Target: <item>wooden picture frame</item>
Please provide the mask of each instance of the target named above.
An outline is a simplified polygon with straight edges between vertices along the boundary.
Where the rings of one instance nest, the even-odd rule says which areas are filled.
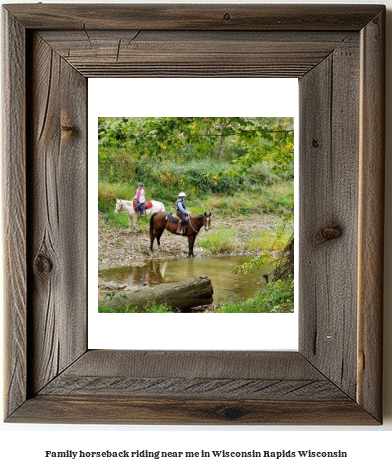
[[[97,5],[16,4],[3,6],[4,36],[4,143],[5,315],[6,321],[5,418],[6,422],[43,423],[229,424],[369,425],[382,423],[383,166],[385,122],[385,6],[375,5]],[[87,77],[298,77],[300,93],[300,165],[299,352],[129,351],[87,350]]]

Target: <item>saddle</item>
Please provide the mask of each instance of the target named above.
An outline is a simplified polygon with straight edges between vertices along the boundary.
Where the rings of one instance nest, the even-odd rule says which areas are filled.
[[[183,226],[182,227],[181,217],[174,213],[168,213],[165,219],[168,221],[178,225],[178,227],[176,233],[181,235],[186,236],[187,232],[187,225]],[[189,215],[186,220],[189,221]]]
[[[173,213],[168,213],[166,217],[166,220],[175,224],[178,224],[180,221],[180,219],[178,215]]]
[[[143,210],[150,209],[152,206],[152,202],[150,201],[143,203]],[[139,203],[137,200],[138,199],[133,199],[133,208],[136,213],[138,209],[137,207]]]

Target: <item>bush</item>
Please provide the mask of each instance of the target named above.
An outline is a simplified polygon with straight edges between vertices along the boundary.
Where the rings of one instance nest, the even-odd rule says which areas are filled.
[[[194,213],[209,211],[222,216],[249,216],[253,214],[274,214],[283,216],[293,212],[293,181],[283,181],[274,174],[270,163],[258,163],[254,164],[247,175],[234,177],[224,173],[230,169],[231,165],[224,162],[219,162],[210,158],[202,159],[184,162],[140,160],[133,174],[124,183],[100,182],[98,192],[99,210],[107,214],[114,206],[115,198],[131,199],[136,189],[137,180],[143,180],[147,200],[155,199],[163,202],[169,212],[175,210],[175,202],[180,191],[185,191],[188,197],[187,206]],[[220,178],[215,177],[221,173]]]
[[[137,170],[138,162],[129,152],[124,149],[111,149],[105,160],[99,160],[98,165],[99,180],[111,183],[123,182],[127,182],[130,177],[137,175]]]
[[[249,172],[244,178],[245,182],[243,183],[251,188],[257,187],[261,184],[269,186],[279,181],[279,177],[273,172],[271,162],[262,161],[260,162],[254,163]]]
[[[134,191],[129,184],[123,183],[108,183],[98,182],[98,209],[102,212],[106,213],[110,211],[114,211],[116,203],[116,198],[130,200],[134,195]],[[135,188],[136,191],[136,185]]]
[[[217,181],[212,177],[219,172],[222,167],[228,169],[228,165],[224,163],[220,163],[213,159],[209,158],[204,158],[183,163],[168,161],[164,161],[157,163],[145,162],[144,171],[154,189],[159,190],[159,195],[169,200],[175,200],[178,192],[184,190],[190,198],[213,193],[233,193],[244,179],[238,178],[225,177]]]

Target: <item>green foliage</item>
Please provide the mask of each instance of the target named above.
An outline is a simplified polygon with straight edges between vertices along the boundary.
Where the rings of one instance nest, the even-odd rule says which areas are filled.
[[[118,309],[113,309],[101,304],[98,305],[98,312],[101,313],[120,313],[118,312],[125,313],[169,313],[178,312],[178,310],[171,307],[165,304],[158,304],[154,301],[150,302],[144,309],[140,309],[131,305],[127,304]]]
[[[101,117],[98,122],[99,154],[99,174],[98,207],[109,225],[126,228],[129,222],[125,213],[114,214],[115,198],[130,199],[135,195],[137,181],[143,181],[147,200],[155,199],[163,202],[168,212],[175,210],[175,201],[180,190],[188,194],[187,206],[194,215],[205,211],[214,213],[212,218],[246,216],[251,217],[255,214],[272,214],[289,219],[293,214],[293,122],[292,118],[190,117],[157,117],[153,118]],[[230,249],[229,238],[214,242],[211,234],[211,243],[205,243],[208,252],[218,252],[218,247]],[[262,236],[253,236],[253,240],[248,242],[248,250],[255,250],[263,240]],[[144,227],[144,221],[139,219],[139,226]]]
[[[286,227],[289,221],[287,219],[281,228],[275,231],[265,231],[252,233],[245,243],[245,248],[249,250],[260,250],[260,254],[249,261],[236,267],[236,272],[245,274],[250,272],[254,269],[258,269],[267,260],[274,260],[275,269],[272,276],[275,280],[280,279],[286,279],[287,276],[291,277],[294,272],[294,236],[291,229]],[[286,268],[284,272],[277,271],[282,267]]]
[[[223,216],[250,215],[256,212],[291,215],[293,211],[293,189],[287,189],[293,179],[293,119],[274,117],[249,118],[233,117],[153,117],[141,118],[119,117],[100,117],[98,123],[99,159],[99,208],[114,225],[127,225],[123,217],[115,218],[112,213],[116,198],[129,199],[134,196],[137,181],[143,181],[147,200],[155,199],[163,202],[169,211],[173,210],[178,191],[185,191],[189,198],[187,204],[191,211],[195,212],[191,207],[198,208],[197,212],[216,211]]]
[[[293,277],[284,281],[279,280],[269,283],[266,287],[262,289],[252,298],[233,304],[224,305],[218,308],[217,312],[222,313],[290,313],[294,312],[294,282]]]
[[[220,216],[230,217],[243,215],[250,216],[253,214],[273,214],[281,216],[292,216],[294,211],[294,204],[293,191],[291,183],[283,182],[275,185],[267,186],[260,186],[254,189],[249,186],[247,191],[243,191],[241,186],[235,194],[223,196],[216,195],[207,200],[209,207],[214,209]]]
[[[270,252],[281,251],[286,246],[289,239],[291,235],[291,231],[287,229],[277,230],[279,231],[266,230],[253,232],[248,235],[244,246],[246,250],[267,250]]]
[[[130,185],[123,183],[108,183],[98,182],[98,209],[102,212],[114,211],[116,203],[116,198],[130,200],[134,195],[136,187],[132,190]]]
[[[203,235],[199,240],[197,244],[201,247],[207,250],[209,254],[216,254],[234,251],[238,248],[237,236],[237,232],[234,230],[221,229],[223,230],[215,231]]]
[[[125,183],[129,182],[132,177],[138,174],[140,164],[138,160],[136,159],[124,149],[112,148],[106,152],[105,159],[98,159],[98,173],[99,181],[103,181],[111,183],[115,183],[120,182]]]
[[[219,162],[224,161],[232,163],[229,172],[223,168],[214,173],[215,180],[224,175],[225,177],[246,174],[253,163],[263,161],[270,161],[277,172],[286,172],[293,162],[294,146],[293,119],[288,117],[254,117],[250,118],[238,117],[150,117],[140,118],[120,117],[100,117],[98,123],[98,155],[100,166],[100,177],[110,181],[116,171],[112,169],[113,162],[120,162],[120,168],[117,180],[127,178],[132,169],[137,175],[142,171],[137,162],[146,158],[151,161],[175,161],[179,163],[190,160],[209,157]],[[126,161],[128,156],[129,164],[121,162]]]
[[[126,228],[130,225],[129,224],[128,218],[125,212],[119,212],[118,214],[114,214],[113,210],[111,210],[106,213],[105,213],[103,217],[108,223],[111,226],[118,228]]]
[[[163,162],[160,168],[147,163],[144,168],[144,175],[143,180],[147,200],[155,199],[163,202],[169,212],[174,210],[174,204],[179,190],[185,190],[188,196],[187,207],[195,214],[206,211],[225,216],[251,215],[257,213],[284,215],[289,215],[293,213],[293,181],[282,181],[272,170],[269,163],[256,163],[252,168],[248,176],[224,179],[215,182],[208,176],[208,170],[218,169],[218,165],[214,160],[204,159],[199,162],[193,161],[182,164],[171,162]],[[120,183],[100,182],[98,188],[98,202],[99,210],[112,218],[116,198],[131,199],[136,191],[136,183],[140,176],[133,176],[133,183]]]
[[[116,309],[110,308],[101,304],[99,304],[98,307],[98,313],[117,313],[118,311]]]

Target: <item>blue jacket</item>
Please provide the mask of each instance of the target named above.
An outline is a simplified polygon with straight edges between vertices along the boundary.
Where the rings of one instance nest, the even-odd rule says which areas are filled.
[[[182,213],[183,214],[189,214],[189,212],[186,208],[185,205],[181,199],[178,199],[176,202],[177,207],[178,211]]]

